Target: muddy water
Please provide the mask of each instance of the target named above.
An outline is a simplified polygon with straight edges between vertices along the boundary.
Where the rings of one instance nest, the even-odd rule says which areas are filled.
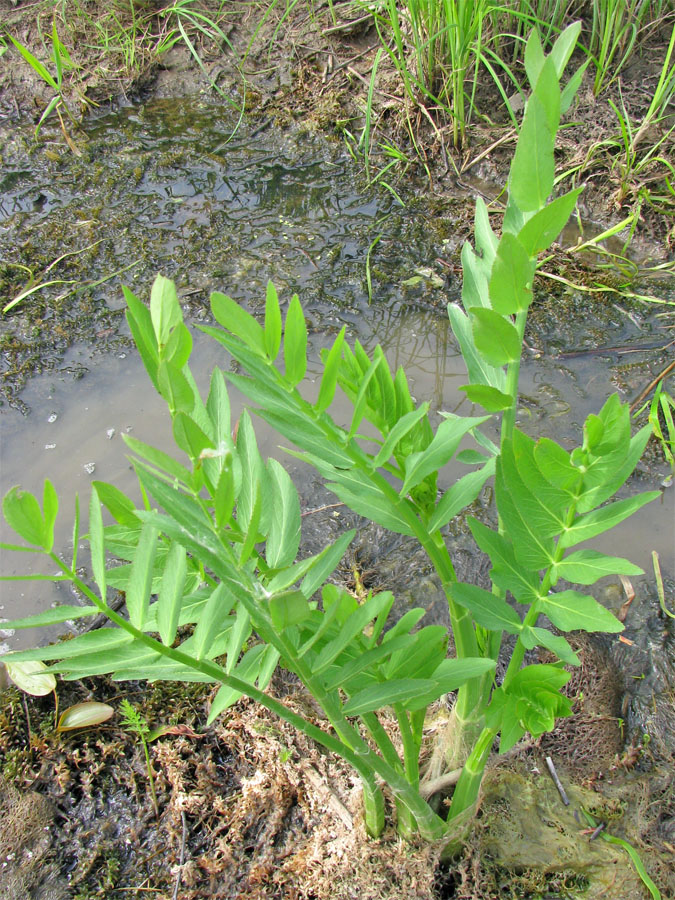
[[[42,240],[45,259],[80,249],[87,268],[78,270],[73,256],[60,276],[71,277],[80,292],[63,297],[62,285],[39,292],[46,309],[40,327],[46,334],[59,327],[81,339],[44,347],[52,356],[50,373],[32,378],[19,398],[27,416],[6,407],[2,411],[2,493],[15,483],[38,492],[46,474],[55,482],[64,510],[57,545],[66,551],[75,492],[79,492],[85,509],[91,479],[109,480],[130,491],[133,482],[120,435],[128,431],[143,440],[170,445],[170,431],[162,403],[149,386],[121,319],[121,280],[145,296],[156,270],[176,279],[190,321],[208,321],[208,292],[223,288],[255,311],[261,308],[266,280],[271,277],[285,295],[299,290],[313,330],[310,378],[316,377],[318,350],[342,324],[369,349],[381,342],[392,366],[405,365],[417,398],[431,400],[433,408],[468,411],[457,388],[464,382],[464,369],[441,308],[460,291],[437,260],[446,254],[449,225],[432,218],[416,200],[403,210],[387,192],[358,193],[354,185],[356,172],[341,148],[307,135],[244,127],[232,139],[227,125],[198,103],[157,101],[102,117],[91,126],[83,159],[26,154],[17,139],[4,154],[8,168],[0,208],[0,240],[11,259],[16,247]],[[588,356],[556,361],[546,349],[539,357],[523,364],[521,425],[527,430],[573,443],[585,416],[598,408],[615,386],[616,358]],[[652,548],[659,552],[665,569],[673,568],[673,490],[596,545],[615,553],[624,553],[646,569]],[[26,614],[67,599],[64,588],[36,584],[4,586],[0,612],[7,617]],[[226,364],[217,345],[196,335],[193,370],[204,387],[213,364]],[[622,321],[620,336],[614,319],[598,317],[597,331],[606,328],[606,343],[639,338],[639,327]],[[566,325],[567,346],[583,345],[585,324],[582,316],[576,326]],[[3,570],[11,575],[26,563],[26,557],[4,556]],[[263,453],[277,453],[275,437],[259,430]],[[370,258],[373,292],[369,303],[366,268],[369,246],[379,236]],[[7,635],[10,647],[33,642],[35,634]],[[654,487],[666,470],[646,474],[639,487]],[[301,484],[309,476],[295,468]],[[108,277],[129,265],[123,276]],[[3,540],[11,539],[3,523]],[[644,318],[648,332],[654,321]]]

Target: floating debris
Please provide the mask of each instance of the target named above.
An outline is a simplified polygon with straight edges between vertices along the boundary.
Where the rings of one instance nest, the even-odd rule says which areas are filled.
[[[96,464],[93,462],[87,462],[89,463],[85,463],[83,467],[87,473],[87,474],[91,475],[95,473]]]

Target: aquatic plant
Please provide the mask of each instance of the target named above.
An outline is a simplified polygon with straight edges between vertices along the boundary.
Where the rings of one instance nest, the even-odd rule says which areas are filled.
[[[94,481],[89,509],[89,542],[93,583],[87,584],[78,568],[79,512],[76,507],[72,562],[64,562],[53,548],[58,499],[48,480],[41,501],[16,486],[3,499],[4,516],[26,544],[6,548],[44,554],[60,573],[26,577],[71,582],[89,602],[87,606],[65,606],[9,624],[14,628],[56,623],[104,612],[112,624],[56,645],[12,654],[10,660],[57,660],[50,670],[71,679],[111,672],[115,679],[202,681],[220,686],[211,703],[209,723],[246,694],[352,765],[362,779],[365,823],[370,835],[380,834],[384,823],[383,781],[395,796],[398,831],[444,841],[449,853],[464,839],[475,810],[485,767],[496,741],[504,754],[528,732],[535,737],[554,728],[557,717],[571,715],[571,702],[561,691],[578,659],[564,634],[573,630],[619,632],[623,625],[588,593],[556,589],[561,578],[588,587],[607,574],[637,575],[641,570],[626,560],[577,546],[624,520],[660,493],[644,493],[607,504],[632,473],[652,430],[647,425],[631,438],[630,412],[615,395],[585,421],[582,444],[570,452],[546,437],[535,441],[515,427],[521,347],[538,255],[557,237],[575,207],[579,189],[548,202],[554,183],[553,151],[559,120],[572,101],[580,75],[561,86],[561,77],[580,32],[578,24],[563,32],[546,57],[535,33],[529,39],[524,57],[531,90],[511,168],[501,238],[493,231],[484,201],[476,201],[475,248],[464,246],[462,302],[449,307],[450,320],[467,366],[470,383],[463,390],[487,414],[465,417],[444,412],[436,426],[427,403],[414,403],[403,368],[392,374],[380,346],[369,356],[360,344],[347,345],[344,327],[325,354],[317,399],[310,403],[299,390],[307,370],[307,326],[299,298],[292,297],[283,316],[276,289],[268,285],[263,325],[225,294],[213,293],[211,307],[219,327],[201,327],[236,359],[240,372],[214,370],[205,401],[188,367],[192,343],[172,281],[157,277],[148,308],[126,288],[127,320],[148,375],[169,406],[175,442],[189,463],[126,435],[144,501],[138,506],[113,485]],[[262,461],[249,412],[243,412],[233,437],[226,379],[258,405],[258,415],[299,449],[295,454],[316,468],[342,503],[385,528],[418,540],[439,576],[448,604],[456,656],[447,657],[449,635],[443,626],[421,626],[424,609],[411,609],[396,622],[389,618],[394,599],[389,590],[356,597],[328,580],[354,535],[349,531],[315,555],[300,559],[301,517],[299,498],[288,472],[275,460]],[[499,520],[496,529],[469,518],[476,544],[491,559],[492,590],[459,582],[443,534],[444,527],[472,503],[493,476]],[[266,690],[277,664],[295,674],[325,714],[324,727],[293,711]],[[457,690],[450,727],[436,739],[428,769],[420,771],[426,710],[436,699]],[[329,414],[338,386],[353,405],[350,424],[339,426]],[[438,471],[453,458],[469,470],[439,495]],[[543,646],[557,662],[523,665],[526,650]],[[494,415],[502,415],[499,447],[480,428]],[[126,616],[107,605],[108,588],[124,591]],[[510,657],[503,679],[495,680],[496,662],[505,651]],[[452,795],[446,815],[435,802],[441,792]],[[376,428],[377,439],[361,433],[365,422]],[[514,638],[508,652],[502,648],[504,632]],[[102,505],[115,522],[104,527]],[[542,626],[543,617],[563,635]],[[113,567],[110,556],[127,562]]]
[[[651,4],[648,0],[595,0],[592,4],[592,20],[589,50],[596,72],[593,87],[593,91],[596,96],[616,78],[628,60],[636,43],[639,31],[644,22],[649,16]]]
[[[664,382],[662,378],[656,386],[652,400],[647,400],[633,415],[637,417],[649,406],[648,420],[654,436],[661,447],[664,457],[670,468],[670,483],[675,476],[675,399],[664,387]]]
[[[37,138],[43,124],[54,111],[58,116],[63,134],[71,150],[79,155],[79,151],[73,142],[66,128],[61,112],[63,109],[74,126],[79,127],[64,97],[64,71],[75,67],[67,50],[59,38],[55,19],[52,23],[51,43],[52,45],[51,54],[54,65],[55,73],[53,74],[20,42],[9,33],[9,39],[24,59],[41,79],[53,90],[54,95],[42,113],[35,130],[35,137]]]

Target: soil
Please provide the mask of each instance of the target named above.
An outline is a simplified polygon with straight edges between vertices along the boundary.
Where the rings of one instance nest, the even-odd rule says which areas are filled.
[[[113,722],[79,733],[55,733],[53,697],[27,699],[11,688],[3,696],[0,749],[4,769],[0,788],[2,883],[4,900],[117,897],[129,900],[145,890],[157,897],[326,900],[417,898],[454,898],[605,897],[628,900],[642,896],[643,888],[623,851],[601,841],[592,843],[573,810],[583,806],[617,834],[628,837],[666,898],[673,895],[675,880],[668,858],[672,848],[675,798],[669,772],[673,763],[637,740],[626,744],[616,714],[621,691],[615,671],[599,648],[587,642],[579,647],[584,665],[571,690],[584,689],[575,715],[537,745],[527,744],[489,768],[476,828],[461,858],[448,865],[439,863],[440,847],[398,839],[391,822],[378,841],[367,839],[362,825],[358,779],[344,763],[322,751],[255,703],[244,700],[208,729],[202,727],[213,691],[203,686],[114,684],[101,678],[59,685],[60,708],[94,698],[117,707],[123,696],[134,704],[150,727],[169,726],[149,748],[160,814],[155,816],[142,749],[136,736]],[[279,674],[270,689],[293,709],[311,717],[313,708],[299,686]],[[543,757],[553,757],[573,804],[566,809],[547,773]],[[445,709],[432,710],[428,729],[436,727]]]
[[[114,722],[79,733],[55,733],[53,698],[27,698],[7,687],[0,712],[0,821],[0,892],[4,900],[135,899],[145,893],[164,900],[213,898],[326,900],[434,898],[599,897],[627,900],[647,894],[622,850],[590,836],[562,803],[547,775],[543,757],[553,757],[577,809],[581,804],[638,849],[664,897],[675,895],[671,853],[675,852],[675,799],[672,786],[674,698],[666,672],[654,717],[635,703],[605,646],[587,640],[580,648],[583,665],[569,684],[577,712],[550,735],[491,765],[475,831],[461,858],[449,866],[439,864],[440,848],[398,840],[391,820],[379,841],[367,840],[360,818],[360,788],[351,770],[251,702],[244,700],[207,730],[203,728],[212,692],[203,686],[114,684],[102,678],[59,685],[59,708],[92,698],[116,705],[128,697],[152,728],[168,724],[170,730],[150,744],[150,756],[160,815],[153,810],[142,748],[137,738]],[[358,20],[348,25],[343,4],[336,4],[340,27],[332,30],[328,6],[318,8],[315,16],[268,17],[245,63],[247,111],[278,128],[298,124],[340,136],[345,126],[357,134],[375,53],[375,35]],[[76,116],[90,106],[135,97],[188,95],[211,88],[186,48],[178,45],[160,59],[140,51],[133,74],[91,66],[81,34],[64,98]],[[448,134],[412,111],[414,135],[426,158],[426,174],[413,162],[413,174],[435,204],[471,180],[491,193],[504,177],[513,147],[508,140],[486,152],[504,132],[499,122],[477,121],[466,149],[452,152]],[[53,93],[16,54],[0,71],[0,114],[4,130],[27,115],[37,121]],[[560,147],[560,165],[567,168],[587,156],[590,146],[607,134],[610,108],[593,100],[587,78]],[[621,219],[637,198],[640,184],[620,193],[614,176],[600,163],[586,172],[585,215],[606,225]],[[384,59],[374,93],[379,141],[386,136],[406,150],[405,105]],[[41,5],[0,1],[0,15],[12,35],[45,59],[39,31],[51,22]],[[675,233],[671,219],[643,206],[635,246],[642,255],[660,261],[671,259]],[[342,574],[346,583],[405,590],[408,575],[368,557],[372,535]],[[198,47],[207,72],[225,97],[241,99],[242,79],[230,63],[233,55],[205,42]],[[625,88],[629,82],[647,88],[659,75],[647,52],[624,83],[624,99],[638,116],[648,91]],[[253,7],[243,4],[225,33],[240,55],[256,29]],[[287,704],[312,715],[312,706],[296,684],[277,675],[270,689]],[[655,615],[654,631],[663,645],[662,662],[673,649],[669,623]],[[80,133],[65,117],[62,140],[77,147]],[[467,200],[462,225],[453,237],[458,248],[471,225]],[[430,730],[448,714],[440,705],[429,719]],[[427,579],[429,606],[434,604],[434,585]],[[479,108],[491,108],[488,94],[479,98]],[[417,562],[410,552],[406,563],[411,570]]]
[[[264,17],[248,3],[231,3],[220,26],[226,42],[196,35],[193,45],[201,65],[181,41],[160,55],[150,51],[152,40],[139,41],[132,66],[98,65],[95,22],[103,10],[97,0],[84,0],[80,7],[86,15],[68,17],[72,68],[66,68],[62,93],[68,109],[86,125],[87,110],[129,98],[191,95],[216,89],[219,103],[243,103],[246,113],[270,119],[279,127],[295,123],[343,138],[346,129],[357,136],[363,126],[365,102],[379,41],[373,23],[345,2],[318,4],[310,14],[304,4],[296,4],[288,14],[273,6]],[[632,121],[641,121],[648,108],[672,28],[672,16],[665,15],[652,26],[620,77],[598,98],[593,95],[590,68],[586,72],[576,103],[564,119],[558,142],[558,171],[572,171],[583,163],[580,183],[584,185],[581,212],[588,220],[612,225],[636,207],[643,187],[663,180],[664,171],[657,160],[645,167],[635,179],[620,183],[621,158],[601,143],[619,130],[610,102],[629,112]],[[377,66],[372,102],[371,147],[387,140],[401,150],[414,171],[425,176],[427,193],[436,198],[455,194],[468,180],[486,183],[491,194],[504,184],[515,138],[497,88],[488,78],[479,83],[476,98],[476,114],[468,128],[466,146],[455,150],[451,140],[451,127],[407,103],[394,68],[386,53]],[[11,53],[12,64],[0,68],[0,113],[5,121],[27,113],[37,122],[55,92],[17,53]],[[0,0],[0,12],[6,30],[52,68],[46,49],[53,14],[45,3]],[[639,204],[640,215],[632,246],[640,255],[664,259],[675,245],[673,212],[651,201]],[[149,0],[134,4],[145,13],[148,32],[159,41],[169,26]],[[636,145],[640,149],[656,143],[669,129],[668,114],[663,124],[652,124]],[[673,157],[675,135],[669,134],[659,151],[666,160]],[[121,25],[130,26],[128,5],[115,3],[115,12]],[[77,146],[78,137],[64,112],[61,116],[69,144]],[[204,13],[216,16],[216,2],[203,0]],[[517,93],[510,99],[516,112],[523,102]],[[414,145],[419,149],[424,163],[415,159]],[[390,158],[380,155],[382,165]]]

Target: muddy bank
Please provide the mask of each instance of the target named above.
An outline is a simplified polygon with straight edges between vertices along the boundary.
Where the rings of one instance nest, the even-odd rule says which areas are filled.
[[[636,848],[666,898],[675,890],[671,865],[675,800],[670,773],[673,759],[638,729],[629,737],[616,708],[618,690],[606,678],[608,660],[602,649],[587,643],[580,648],[586,676],[571,689],[584,688],[576,703],[578,715],[538,746],[526,744],[489,771],[475,832],[462,858],[451,866],[438,866],[438,847],[401,842],[390,829],[378,841],[366,840],[361,821],[360,790],[352,772],[254,704],[244,700],[206,731],[202,726],[212,691],[202,686],[111,684],[103,678],[59,686],[61,706],[91,698],[117,705],[123,696],[131,701],[152,728],[164,723],[169,731],[150,745],[152,771],[160,809],[158,821],[153,811],[147,772],[138,740],[113,722],[84,733],[53,734],[53,699],[30,699],[24,705],[15,690],[4,695],[1,745],[4,778],[0,798],[5,823],[3,885],[8,900],[31,896],[53,900],[115,895],[129,900],[142,889],[167,898],[303,898],[321,900],[401,898],[462,898],[607,897],[623,900],[646,895],[624,851],[600,840],[589,843],[589,833],[573,814],[582,806]],[[313,716],[310,700],[289,680],[278,675],[271,690],[293,708]],[[565,808],[544,766],[544,755],[552,756],[572,802]],[[441,705],[428,722],[429,731],[438,726],[447,712]],[[668,695],[659,695],[673,716],[671,683]]]

